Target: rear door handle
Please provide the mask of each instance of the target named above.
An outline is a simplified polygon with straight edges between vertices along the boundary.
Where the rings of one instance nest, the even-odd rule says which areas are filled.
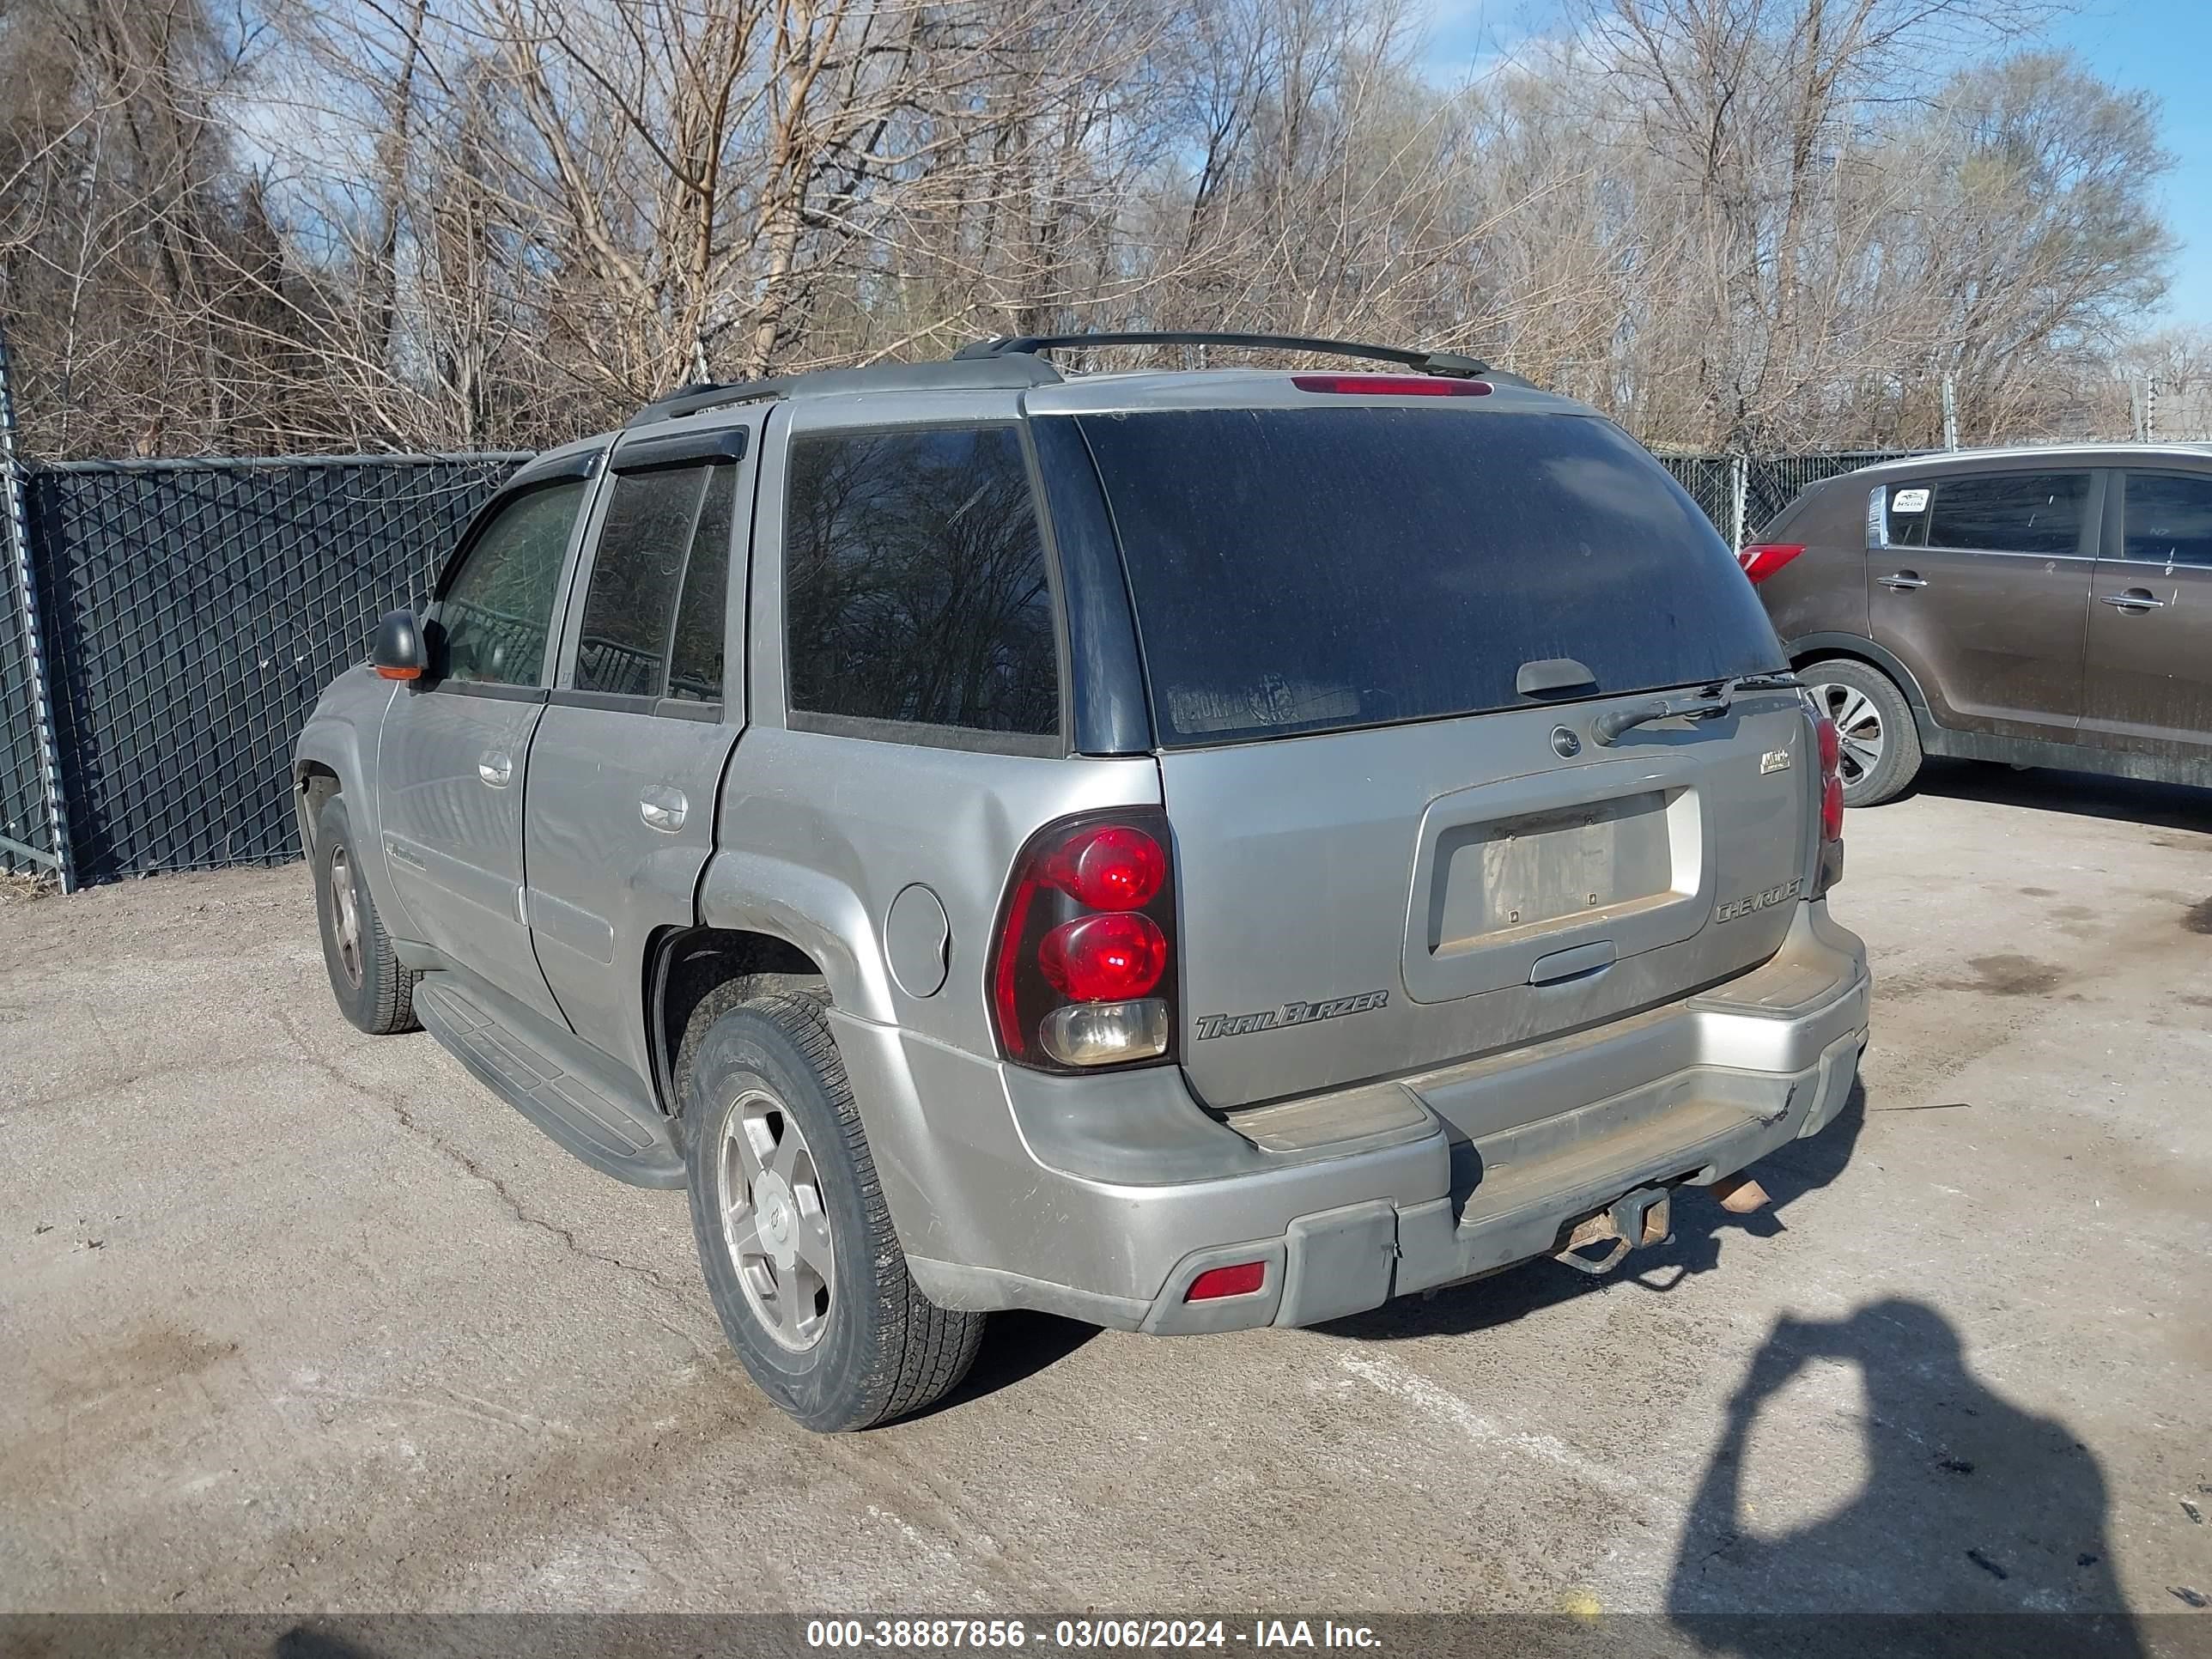
[[[507,787],[512,777],[512,758],[501,751],[487,751],[480,758],[477,768],[479,779],[489,787],[500,789]]]
[[[1893,590],[1913,590],[1926,587],[1927,582],[1911,571],[1904,571],[1877,579],[1878,584]]]
[[[2102,602],[2117,609],[2133,611],[2165,607],[2166,602],[2154,597],[2147,589],[2133,588],[2121,593],[2099,596]]]
[[[664,833],[676,833],[681,830],[688,814],[688,799],[682,792],[665,787],[652,787],[641,792],[639,802],[640,818],[647,827]]]

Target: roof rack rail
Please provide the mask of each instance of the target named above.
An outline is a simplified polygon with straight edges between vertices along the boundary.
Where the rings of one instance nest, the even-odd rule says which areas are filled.
[[[1003,337],[974,343],[957,350],[953,360],[993,359],[1017,354],[1030,355],[1057,349],[1133,345],[1194,345],[1287,350],[1392,362],[1432,374],[1466,379],[1494,373],[1485,362],[1464,355],[1304,337],[1235,332],[1138,331],[1030,337]]]
[[[669,395],[644,405],[625,422],[626,427],[635,427],[737,403],[782,396],[794,383],[793,376],[742,382],[692,384],[683,386]]]
[[[880,391],[1016,389],[1060,381],[1059,372],[1033,357],[1018,356],[1011,358],[952,359],[917,362],[888,362],[860,368],[824,369],[789,376],[719,385],[689,386],[644,406],[624,424],[635,427],[744,402],[797,396]]]

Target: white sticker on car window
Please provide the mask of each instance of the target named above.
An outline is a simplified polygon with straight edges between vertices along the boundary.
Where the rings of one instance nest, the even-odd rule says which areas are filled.
[[[1927,510],[1930,490],[1925,487],[1899,489],[1893,494],[1891,505],[1893,513],[1901,514],[1917,514]]]

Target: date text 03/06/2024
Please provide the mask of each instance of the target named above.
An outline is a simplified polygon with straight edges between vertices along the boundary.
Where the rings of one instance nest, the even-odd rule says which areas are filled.
[[[1370,1626],[1323,1620],[1262,1619],[1239,1625],[1218,1619],[1080,1618],[1043,1620],[934,1618],[815,1620],[806,1625],[805,1640],[810,1648],[960,1650],[987,1653],[1036,1647],[1048,1650],[1301,1649],[1380,1650],[1380,1639]]]

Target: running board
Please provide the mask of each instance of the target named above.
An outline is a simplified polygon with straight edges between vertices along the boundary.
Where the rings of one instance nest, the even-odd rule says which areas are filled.
[[[582,1161],[629,1184],[660,1189],[685,1185],[685,1166],[667,1121],[655,1108],[616,1099],[542,1047],[497,1019],[446,974],[427,974],[414,990],[413,1008],[425,1029],[476,1077]]]

